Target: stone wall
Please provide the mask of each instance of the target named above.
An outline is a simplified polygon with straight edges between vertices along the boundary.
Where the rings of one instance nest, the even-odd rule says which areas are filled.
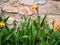
[[[31,19],[35,19],[36,17],[36,12],[31,11],[30,7],[32,7],[30,6],[34,4],[29,0],[27,3],[27,0],[19,0],[21,1],[17,0],[1,0],[0,2],[0,14],[2,13],[1,12],[3,12],[2,15],[1,15],[0,16],[1,16],[4,18],[8,16],[10,16],[10,18],[9,18],[7,23],[11,26],[10,27],[11,29],[14,19],[18,24],[21,20],[22,22],[22,20],[25,14],[26,15],[29,17],[31,17]],[[47,19],[49,23],[51,19],[54,18],[59,20],[60,23],[60,1],[56,2],[58,1],[47,0],[47,2],[46,3],[42,5],[43,4],[40,4],[39,11],[40,16],[43,17],[44,17],[46,13],[48,15],[47,18]],[[29,2],[29,3],[28,4],[28,2]]]

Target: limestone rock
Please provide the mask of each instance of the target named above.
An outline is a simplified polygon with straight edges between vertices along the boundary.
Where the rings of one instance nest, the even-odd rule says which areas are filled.
[[[23,6],[23,7],[19,9],[19,14],[26,15],[32,15],[34,12],[29,9],[29,7],[25,6]]]
[[[48,3],[45,5],[39,8],[39,13],[42,14],[47,14],[45,13],[50,14],[60,14],[60,9],[57,5],[56,2],[51,2],[49,3]]]
[[[14,3],[18,1],[19,0],[9,0],[9,3],[13,4]]]
[[[45,4],[46,2],[46,0],[18,0],[20,3],[29,5],[38,4]]]
[[[4,2],[7,2],[9,0],[0,0],[0,4]]]
[[[22,6],[16,3],[12,5],[10,3],[6,3],[4,4],[3,5],[2,10],[6,12],[13,13],[17,13],[23,15],[32,15],[34,12],[31,11],[28,6]]]
[[[2,6],[1,4],[0,7],[0,17],[2,12],[2,10],[1,12]]]
[[[17,13],[18,12],[18,8],[20,7],[11,5],[8,3],[4,3],[6,4],[3,4],[2,10],[8,12],[13,12]]]
[[[13,24],[14,18],[13,17],[9,17],[8,21],[6,22],[10,25]]]

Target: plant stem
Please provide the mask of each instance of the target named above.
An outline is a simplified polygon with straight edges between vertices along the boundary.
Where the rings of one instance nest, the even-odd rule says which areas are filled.
[[[37,10],[37,15],[39,15],[39,12],[37,8],[36,12]]]
[[[48,36],[46,42],[48,43]]]
[[[0,40],[0,45],[1,45],[1,38]]]

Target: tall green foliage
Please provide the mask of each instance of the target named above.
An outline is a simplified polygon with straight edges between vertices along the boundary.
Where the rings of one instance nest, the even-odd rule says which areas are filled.
[[[55,31],[52,29],[50,29],[49,25],[46,20],[46,16],[48,15],[45,15],[42,21],[40,17],[41,16],[37,16],[37,19],[36,20],[32,20],[29,18],[25,17],[24,21],[22,21],[20,26],[17,25],[15,21],[14,24],[14,25],[12,29],[9,29],[7,23],[6,22],[9,17],[8,17],[4,19],[3,20],[1,16],[0,19],[0,21],[4,21],[5,22],[5,26],[4,27],[0,29],[0,45],[60,45],[60,29],[56,31]]]

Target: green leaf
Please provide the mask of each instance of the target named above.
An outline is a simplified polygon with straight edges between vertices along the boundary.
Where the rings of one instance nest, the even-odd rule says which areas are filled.
[[[49,44],[42,40],[41,43],[41,45],[49,45]]]
[[[1,16],[0,18],[0,22],[3,20]]]
[[[49,40],[49,43],[52,45],[56,42],[55,38],[53,38]]]
[[[40,16],[37,16],[38,24],[40,24]]]
[[[3,22],[7,22],[7,21],[9,17],[9,16],[3,20],[5,21]]]
[[[41,40],[42,40],[46,37],[46,33],[45,33],[44,29],[42,29],[38,31],[38,35]]]
[[[14,25],[12,29],[10,30],[13,32],[17,30],[17,25],[15,21],[14,24]]]
[[[47,15],[45,15],[41,23],[41,28],[43,26],[44,22],[46,19]]]
[[[3,35],[3,42],[7,40],[12,36],[13,32],[7,32],[7,33]]]
[[[56,32],[53,32],[50,36],[55,38],[59,36],[60,34],[60,32],[58,31],[54,31]]]
[[[1,30],[0,33],[0,40],[5,33],[5,30]]]
[[[37,32],[36,28],[32,23],[32,28],[31,32],[32,34],[32,38],[35,39],[36,37]]]

